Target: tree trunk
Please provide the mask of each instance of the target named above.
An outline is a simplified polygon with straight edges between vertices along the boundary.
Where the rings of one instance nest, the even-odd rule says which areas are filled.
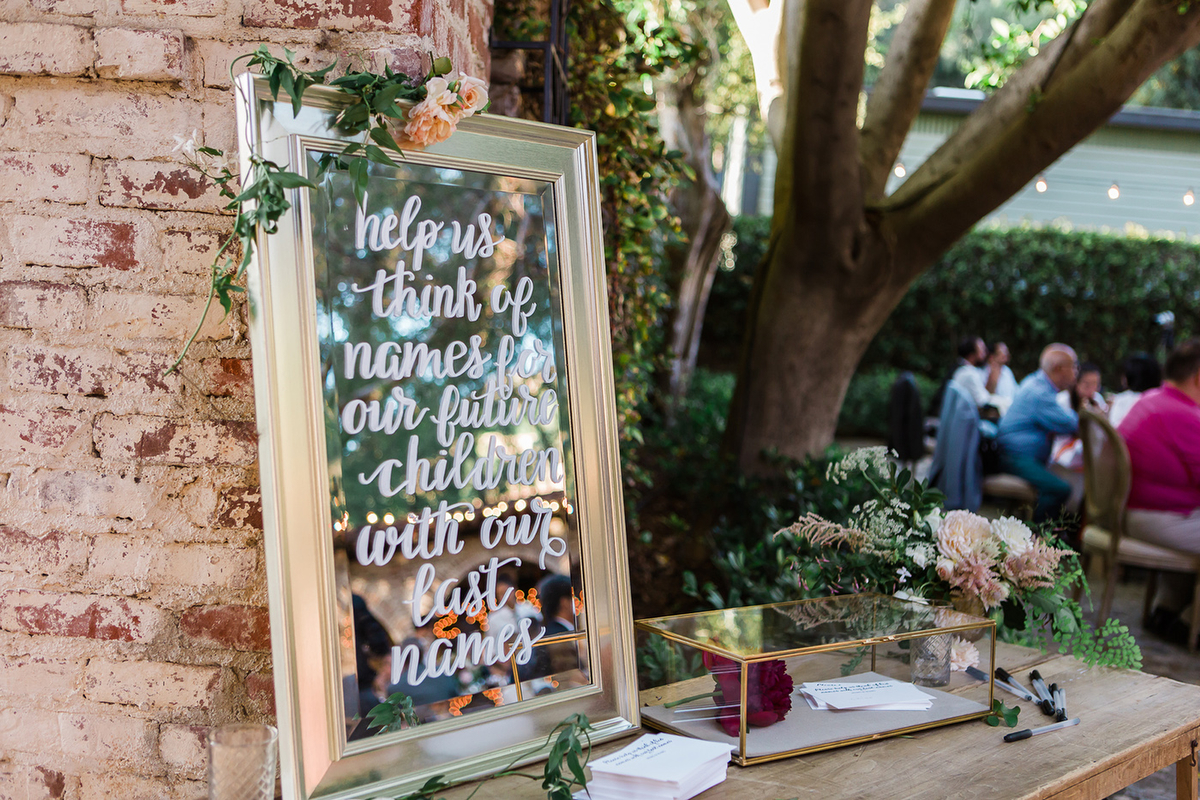
[[[706,182],[686,186],[689,197],[676,200],[689,245],[680,265],[681,280],[675,293],[676,300],[669,336],[670,371],[669,376],[670,407],[672,412],[686,396],[694,373],[707,302],[719,262],[721,238],[731,227],[732,220],[714,185]]]
[[[770,472],[773,466],[762,456],[770,450],[796,459],[823,450],[832,440],[845,391],[868,344],[907,290],[908,281],[846,284],[841,268],[817,265],[828,256],[820,248],[787,239],[774,242],[757,275],[748,319],[749,338],[744,346],[735,396],[726,432],[726,443],[744,469],[752,473]],[[891,250],[883,245],[883,238],[875,234],[865,244],[855,271],[863,274],[894,275]]]
[[[672,295],[676,298],[668,331],[668,348],[670,367],[667,378],[668,416],[673,419],[675,410],[686,395],[694,372],[706,306],[719,259],[721,237],[731,228],[731,218],[720,196],[715,178],[711,170],[710,146],[705,129],[706,114],[700,93],[701,71],[695,66],[662,87],[663,109],[661,115],[664,138],[668,145],[683,152],[696,177],[695,181],[682,184],[674,193],[673,202],[688,245],[674,254]]]

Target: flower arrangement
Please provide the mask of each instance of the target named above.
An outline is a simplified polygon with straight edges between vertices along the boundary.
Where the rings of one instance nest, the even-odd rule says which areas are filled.
[[[231,311],[233,294],[244,290],[237,284],[251,260],[259,231],[274,234],[278,220],[291,206],[286,190],[313,187],[330,168],[346,169],[352,177],[355,197],[360,204],[365,200],[370,162],[398,166],[390,153],[401,157],[402,145],[395,136],[412,146],[426,147],[448,139],[461,120],[486,110],[489,104],[486,82],[459,72],[455,76],[450,58],[432,58],[429,72],[418,80],[385,67],[383,74],[351,71],[327,84],[344,96],[346,103],[332,120],[346,135],[362,137],[349,142],[339,154],[326,154],[319,161],[319,174],[310,179],[285,169],[255,153],[250,156],[250,169],[240,177],[241,192],[234,191],[239,179],[234,165],[221,150],[204,146],[196,130],[189,139],[177,135],[175,152],[180,152],[187,163],[219,187],[220,196],[230,201],[224,209],[236,213],[233,233],[226,238],[212,263],[210,292],[197,326],[166,373],[176,371],[202,327],[214,299],[219,301],[227,314]],[[231,80],[237,63],[245,60],[265,77],[275,100],[282,90],[290,99],[294,113],[299,113],[306,89],[324,83],[337,62],[315,71],[302,71],[294,62],[295,53],[285,48],[283,59],[274,56],[264,44],[254,51],[235,58],[229,67]],[[235,242],[241,245],[240,261],[229,255]],[[402,104],[414,104],[406,112]]]
[[[871,497],[852,507],[845,522],[835,522],[810,513],[778,532],[791,534],[801,543],[802,551],[790,558],[790,567],[799,575],[801,588],[814,581],[834,591],[875,591],[912,599],[951,601],[960,610],[993,617],[1004,637],[1042,646],[1041,631],[1049,631],[1064,649],[1088,662],[1133,667],[1140,666],[1141,654],[1127,628],[1111,618],[1098,630],[1085,622],[1079,605],[1068,594],[1084,577],[1075,552],[1061,546],[1047,533],[1036,533],[1022,521],[1008,516],[992,521],[966,511],[943,511],[943,496],[889,460],[886,448],[860,449],[831,464],[825,477],[834,483],[861,477]],[[959,645],[960,663],[971,660],[966,646]]]
[[[408,121],[403,130],[404,136],[410,141],[421,146],[427,146],[446,140],[456,129],[458,122],[486,108],[489,102],[486,82],[459,72],[457,79],[431,75],[424,83],[425,98],[416,104],[407,114]]]

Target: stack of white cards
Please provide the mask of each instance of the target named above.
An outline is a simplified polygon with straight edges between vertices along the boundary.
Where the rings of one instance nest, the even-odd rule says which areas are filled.
[[[725,780],[731,751],[731,745],[666,734],[643,735],[626,748],[590,762],[592,777],[587,786],[588,796],[594,800],[686,800]],[[577,793],[576,798],[586,797],[583,793]]]
[[[812,709],[819,710],[928,710],[934,698],[912,684],[894,680],[881,680],[866,682],[831,681],[802,683],[799,691]]]

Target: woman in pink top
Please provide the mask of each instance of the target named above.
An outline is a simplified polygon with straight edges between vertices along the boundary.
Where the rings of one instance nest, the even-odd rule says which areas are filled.
[[[1175,348],[1166,361],[1164,387],[1145,392],[1121,422],[1118,429],[1129,449],[1132,472],[1126,527],[1130,536],[1174,549],[1200,554],[1200,339],[1192,339]],[[1157,604],[1167,610],[1177,611],[1191,599],[1191,577],[1178,574],[1183,581],[1164,586]]]

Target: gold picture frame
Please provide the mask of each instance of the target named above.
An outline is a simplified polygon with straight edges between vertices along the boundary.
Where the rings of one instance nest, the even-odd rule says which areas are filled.
[[[366,204],[358,205],[345,169],[325,171],[318,189],[291,190],[291,206],[274,235],[260,235],[248,281],[282,786],[287,800],[367,798],[412,791],[436,774],[463,781],[546,755],[536,749],[567,714],[586,713],[598,742],[635,730],[639,726],[594,140],[591,132],[485,115],[465,119],[448,141],[396,157],[399,167],[372,164]],[[252,153],[311,177],[322,155],[338,153],[349,141],[333,124],[342,100],[334,89],[310,87],[299,110],[274,99],[262,77],[243,74],[236,82],[242,174]],[[357,711],[400,685],[422,724],[383,734]],[[452,417],[472,438],[454,437],[450,410],[471,397],[476,412]],[[507,416],[483,406],[526,400]],[[565,581],[539,616],[530,610]],[[541,596],[519,584],[540,577]]]

